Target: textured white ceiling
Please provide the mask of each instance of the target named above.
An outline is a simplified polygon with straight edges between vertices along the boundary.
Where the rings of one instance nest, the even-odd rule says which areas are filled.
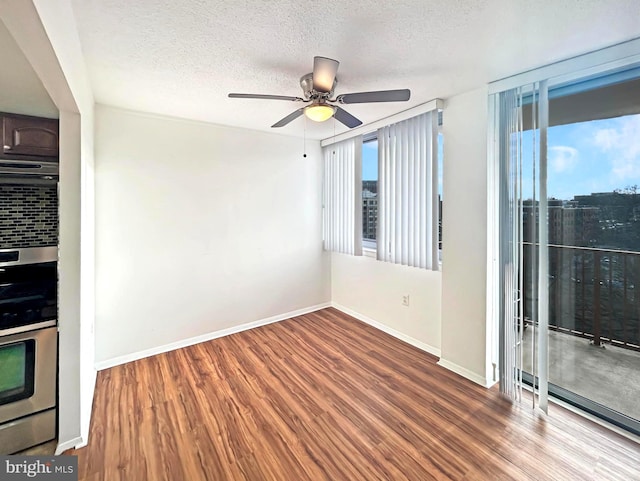
[[[438,97],[443,98],[479,87],[489,81],[640,36],[640,0],[422,0],[298,1],[228,0],[73,0],[74,11],[96,101],[119,107],[273,132],[270,126],[300,105],[281,101],[228,99],[228,92],[260,93],[300,96],[299,77],[311,71],[314,54],[340,60],[338,94],[373,90],[411,88],[412,96],[410,102],[345,106],[347,110],[367,123]],[[306,137],[320,139],[347,129],[332,120],[322,124],[306,121]],[[303,116],[277,132],[302,137],[305,124]]]
[[[35,72],[4,24],[0,22],[0,70],[0,111],[6,112],[57,118],[59,114],[57,109]]]

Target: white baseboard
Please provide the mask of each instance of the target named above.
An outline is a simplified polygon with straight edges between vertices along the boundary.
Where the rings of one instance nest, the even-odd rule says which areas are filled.
[[[392,336],[418,348],[435,356],[440,357],[441,353],[440,349],[413,338],[384,324],[378,321],[372,319],[348,308],[332,301],[331,306],[343,312]]]
[[[55,455],[61,455],[65,451],[69,449],[78,448],[86,446],[86,443],[83,444],[83,441],[81,437],[77,437],[70,440],[59,443],[55,451]]]
[[[305,308],[285,313],[267,318],[212,332],[190,338],[121,356],[116,357],[95,363],[95,366],[98,371],[144,358],[182,348],[240,332],[295,317],[332,306],[330,302],[326,302]]]
[[[437,364],[465,378],[470,380],[479,385],[489,388],[496,384],[496,381],[490,380],[483,377],[467,369],[449,361],[445,360],[441,358]]]

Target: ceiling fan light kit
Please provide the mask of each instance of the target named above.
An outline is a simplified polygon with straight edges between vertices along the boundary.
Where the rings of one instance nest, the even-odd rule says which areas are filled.
[[[335,98],[331,98],[338,82],[336,75],[338,70],[339,62],[330,58],[315,56],[313,72],[302,76],[300,82],[304,98],[298,97],[274,95],[231,93],[227,96],[231,98],[281,100],[310,103],[311,105],[298,109],[274,124],[271,128],[278,128],[286,125],[303,114],[312,121],[323,122],[333,117],[351,129],[362,124],[361,121],[340,107],[331,104],[345,104],[407,101],[410,97],[410,89],[364,92],[339,95]]]
[[[305,108],[304,113],[308,119],[318,122],[323,122],[327,120],[333,116],[335,112],[335,107],[325,104],[315,104],[309,106]]]

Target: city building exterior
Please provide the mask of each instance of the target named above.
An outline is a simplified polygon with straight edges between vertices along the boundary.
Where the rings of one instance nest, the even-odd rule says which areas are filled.
[[[377,181],[363,181],[362,196],[362,211],[363,233],[363,239],[368,240],[376,240],[376,235],[378,212]]]

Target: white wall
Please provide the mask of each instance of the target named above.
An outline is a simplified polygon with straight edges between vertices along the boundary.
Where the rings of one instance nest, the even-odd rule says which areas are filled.
[[[487,270],[487,124],[488,120],[487,87],[449,98],[445,104],[443,127],[445,150],[443,201],[442,347],[441,364],[481,384],[490,385],[487,346],[486,294]]]
[[[331,260],[332,274],[332,302],[339,308],[368,322],[374,321],[383,329],[436,355],[440,356],[441,336],[441,273],[379,261],[374,258],[365,256],[351,256],[332,252]],[[409,295],[409,307],[401,305],[403,295]]]
[[[96,114],[96,233],[97,282],[96,361],[103,366],[135,358],[136,354],[209,333],[325,303],[330,300],[330,259],[321,249],[321,154],[318,142],[307,142],[307,158],[303,158],[301,139],[137,113],[97,105]]]
[[[443,185],[443,264],[441,273],[380,262],[368,257],[356,257],[339,254],[332,254],[332,301],[347,312],[374,323],[391,333],[441,357],[439,364],[483,385],[492,385],[492,372],[486,340],[490,334],[486,319],[487,257],[487,87],[449,98],[445,103],[443,118],[444,150]],[[403,294],[410,294],[409,308],[400,305]]]

